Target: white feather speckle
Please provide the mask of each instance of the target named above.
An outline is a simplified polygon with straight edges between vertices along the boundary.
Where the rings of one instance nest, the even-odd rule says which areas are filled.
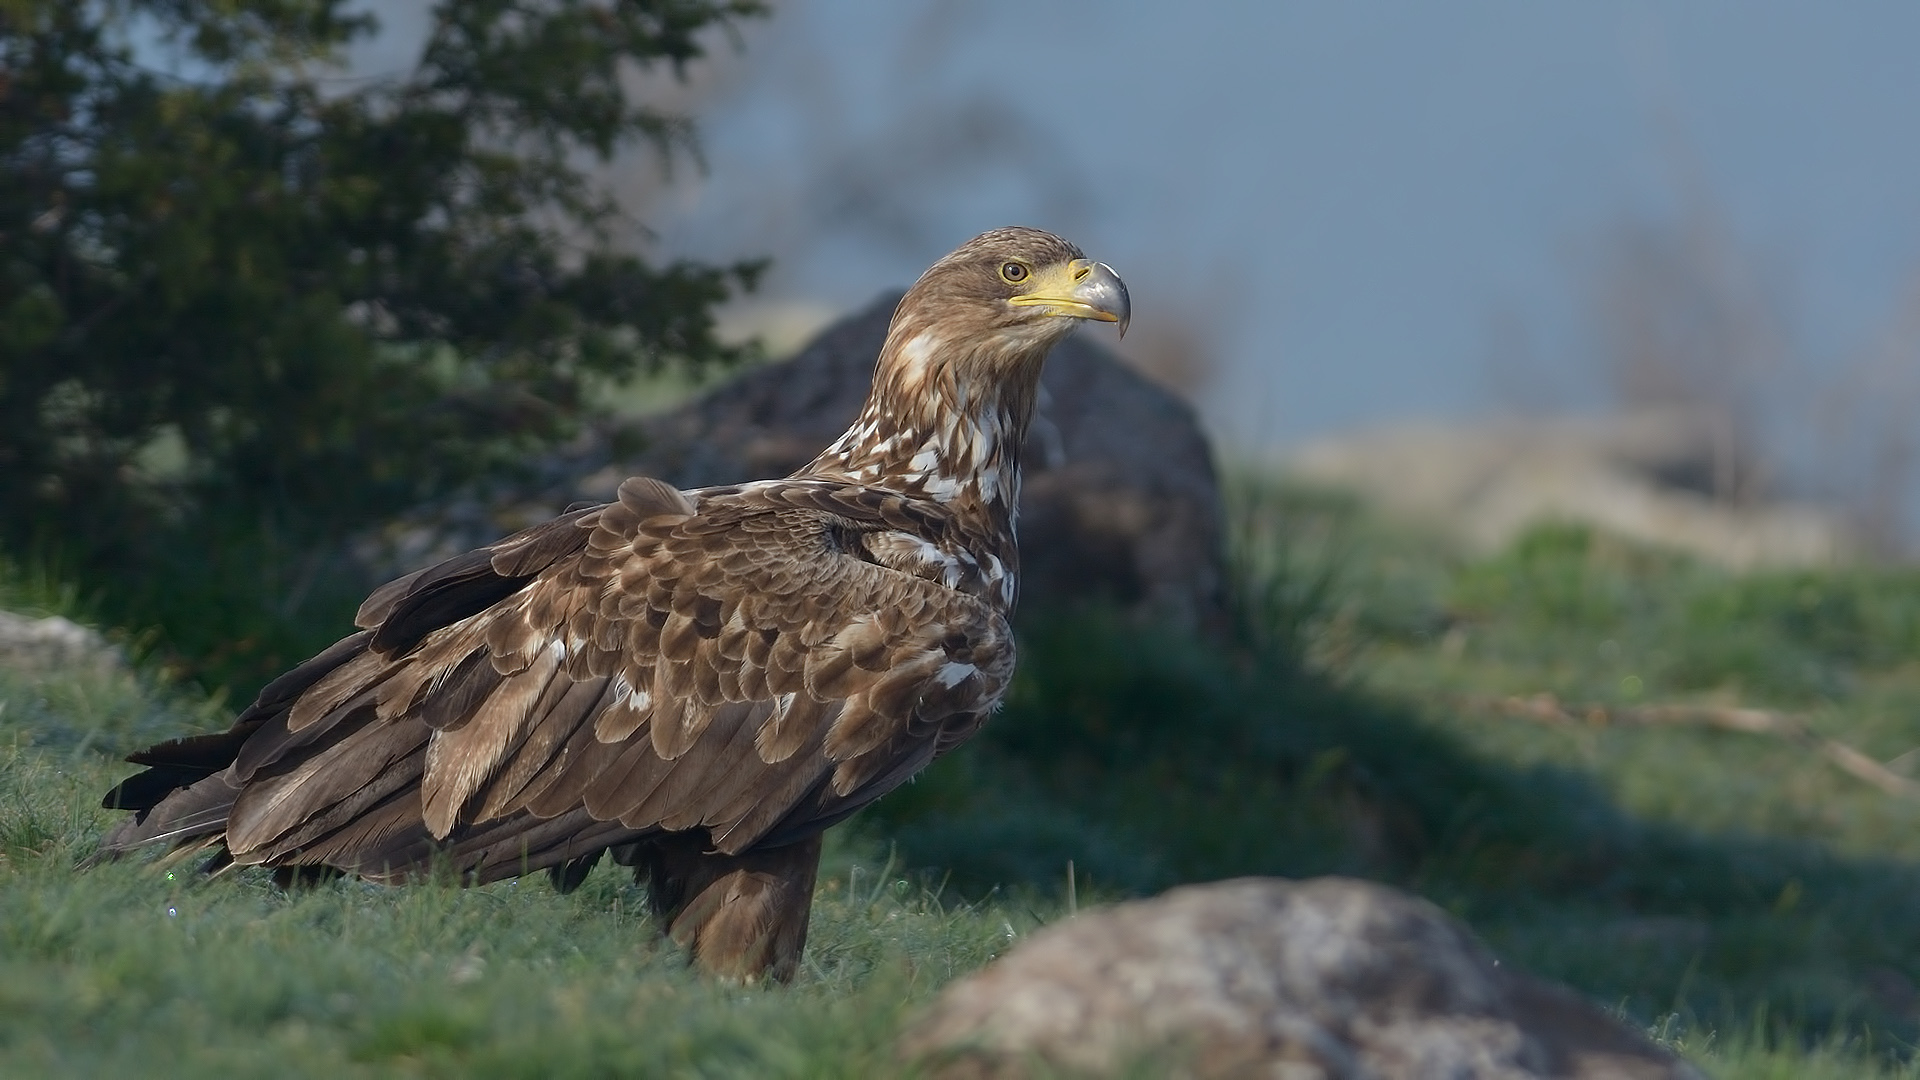
[[[925,368],[937,350],[938,341],[933,334],[924,332],[908,340],[902,347],[899,353],[900,358],[913,368]]]
[[[1008,572],[1003,562],[995,555],[988,553],[986,557],[987,563],[984,573],[985,582],[990,586],[997,586],[1003,602],[1010,607],[1014,602],[1017,585],[1015,577]]]

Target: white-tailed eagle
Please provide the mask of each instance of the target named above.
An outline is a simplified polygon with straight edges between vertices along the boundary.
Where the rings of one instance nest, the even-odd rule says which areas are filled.
[[[129,757],[148,769],[116,786],[104,805],[135,812],[102,840],[102,858],[150,844],[212,849],[208,866],[270,865],[286,880],[338,871],[394,883],[444,867],[475,884],[547,869],[562,890],[576,886],[605,851],[636,869],[666,932],[716,975],[791,979],[803,950],[822,831],[898,785],[978,730],[1006,690],[1015,660],[1009,623],[1019,568],[1013,528],[1022,445],[1047,351],[1083,319],[1127,325],[1129,294],[1112,270],[1050,233],[1011,227],[982,234],[930,267],[899,304],[878,362],[872,392],[853,427],[789,478],[683,491],[647,477],[624,481],[614,502],[577,511],[381,586],[358,610],[358,631],[266,686],[228,732],[168,741]]]

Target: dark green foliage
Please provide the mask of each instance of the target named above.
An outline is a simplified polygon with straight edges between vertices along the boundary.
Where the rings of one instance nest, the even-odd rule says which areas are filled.
[[[15,0],[0,5],[0,540],[113,593],[200,559],[242,595],[278,594],[268,606],[298,608],[321,574],[323,558],[348,532],[561,438],[579,423],[592,386],[670,364],[707,365],[734,355],[714,339],[711,308],[753,269],[650,264],[609,244],[627,225],[584,168],[637,143],[669,159],[691,147],[687,123],[635,101],[625,87],[637,71],[677,67],[702,54],[703,31],[760,10],[752,0],[491,0],[440,5],[419,64],[401,77],[345,80],[330,68],[347,44],[376,32],[376,19],[342,0],[126,0],[100,4]],[[137,598],[108,600],[118,618],[184,626]],[[233,601],[218,591],[195,598],[204,607]],[[206,572],[171,581],[188,592]]]

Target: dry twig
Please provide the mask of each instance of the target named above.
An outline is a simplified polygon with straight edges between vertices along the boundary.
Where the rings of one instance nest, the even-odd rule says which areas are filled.
[[[1465,706],[1559,726],[1699,726],[1750,734],[1775,736],[1817,750],[1842,770],[1892,796],[1920,798],[1920,783],[1901,775],[1849,745],[1813,732],[1803,718],[1790,714],[1752,708],[1698,704],[1670,704],[1635,706],[1611,706],[1600,704],[1566,705],[1550,692],[1530,696],[1472,697],[1463,700]]]

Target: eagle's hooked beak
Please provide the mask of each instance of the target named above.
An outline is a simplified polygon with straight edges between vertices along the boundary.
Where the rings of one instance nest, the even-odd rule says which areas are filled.
[[[1116,324],[1123,337],[1130,319],[1130,299],[1126,286],[1113,269],[1105,264],[1085,259],[1075,259],[1034,273],[1033,287],[1024,293],[1010,298],[1008,302],[1015,305],[1044,307],[1044,315],[1089,319]]]

